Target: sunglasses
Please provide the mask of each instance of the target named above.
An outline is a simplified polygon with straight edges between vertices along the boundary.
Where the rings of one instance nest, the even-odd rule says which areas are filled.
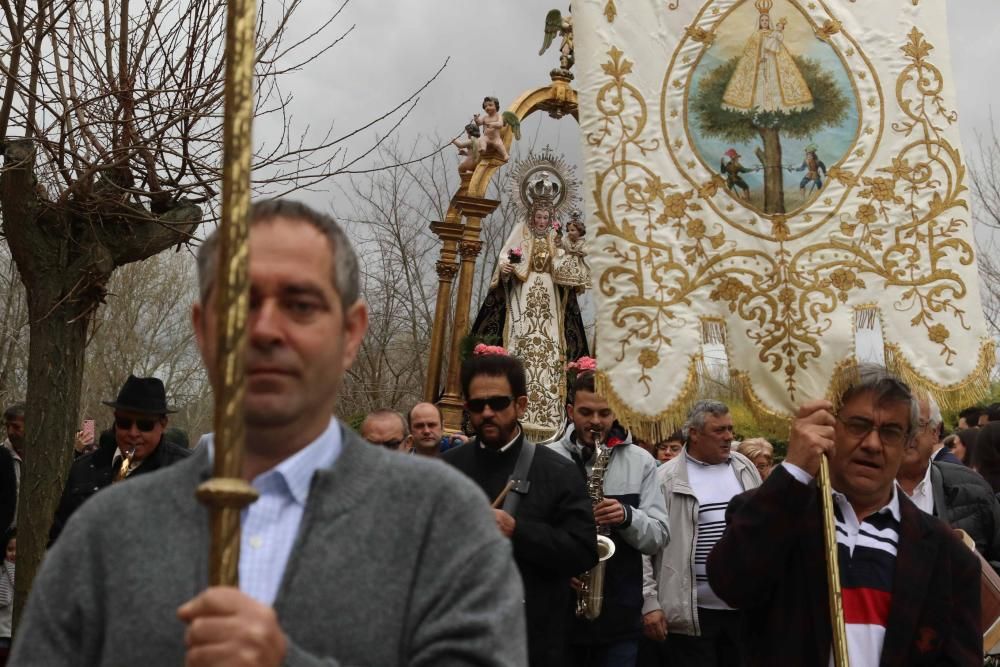
[[[513,397],[508,395],[503,395],[499,396],[492,396],[484,398],[469,399],[465,402],[465,409],[471,413],[482,413],[487,406],[494,412],[502,411],[508,408],[513,402]]]
[[[135,424],[139,431],[144,432],[149,432],[153,431],[159,421],[155,419],[133,419],[121,417],[115,417],[115,424],[117,428],[127,431]]]
[[[371,441],[372,444],[379,445],[387,448],[393,450],[398,449],[403,441],[402,439],[392,439],[385,441]]]

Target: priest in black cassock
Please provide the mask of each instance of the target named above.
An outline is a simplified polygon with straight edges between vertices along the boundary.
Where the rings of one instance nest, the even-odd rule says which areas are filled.
[[[498,528],[511,542],[513,554],[524,583],[530,664],[534,667],[558,667],[566,664],[568,629],[575,607],[575,594],[570,585],[572,579],[597,564],[596,531],[591,504],[583,481],[572,462],[545,447],[537,447],[524,437],[519,421],[527,406],[525,369],[519,360],[501,353],[472,354],[462,365],[461,380],[466,409],[476,437],[465,444],[444,453],[442,458],[477,482],[493,503]]]

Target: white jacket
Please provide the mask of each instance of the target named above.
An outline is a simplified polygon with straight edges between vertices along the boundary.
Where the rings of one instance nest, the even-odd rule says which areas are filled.
[[[698,501],[689,483],[687,468],[687,446],[680,454],[657,469],[656,476],[665,501],[672,538],[665,548],[651,558],[645,556],[643,566],[643,615],[661,608],[665,614],[669,632],[700,637],[700,626],[697,614],[697,591],[695,572],[695,546],[698,534]],[[761,480],[758,470],[750,460],[736,452],[731,452],[731,463],[737,478],[744,491],[760,486]]]

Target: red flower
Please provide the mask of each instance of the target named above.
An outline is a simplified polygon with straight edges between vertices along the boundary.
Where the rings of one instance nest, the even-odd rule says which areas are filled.
[[[487,355],[509,356],[507,350],[500,346],[492,346],[480,343],[473,348],[473,354],[478,356]]]

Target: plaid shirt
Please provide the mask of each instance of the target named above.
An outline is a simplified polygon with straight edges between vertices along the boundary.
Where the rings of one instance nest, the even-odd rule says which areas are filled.
[[[815,484],[804,485],[780,465],[760,488],[735,497],[729,506],[727,530],[708,558],[708,576],[713,589],[730,605],[743,611],[741,631],[744,664],[749,667],[783,665],[823,666],[830,663],[831,636],[819,496]],[[978,559],[956,538],[944,523],[919,511],[907,498],[901,496],[898,551],[886,634],[879,664],[883,667],[914,667],[926,665],[982,665],[982,634],[980,614],[980,571]]]

